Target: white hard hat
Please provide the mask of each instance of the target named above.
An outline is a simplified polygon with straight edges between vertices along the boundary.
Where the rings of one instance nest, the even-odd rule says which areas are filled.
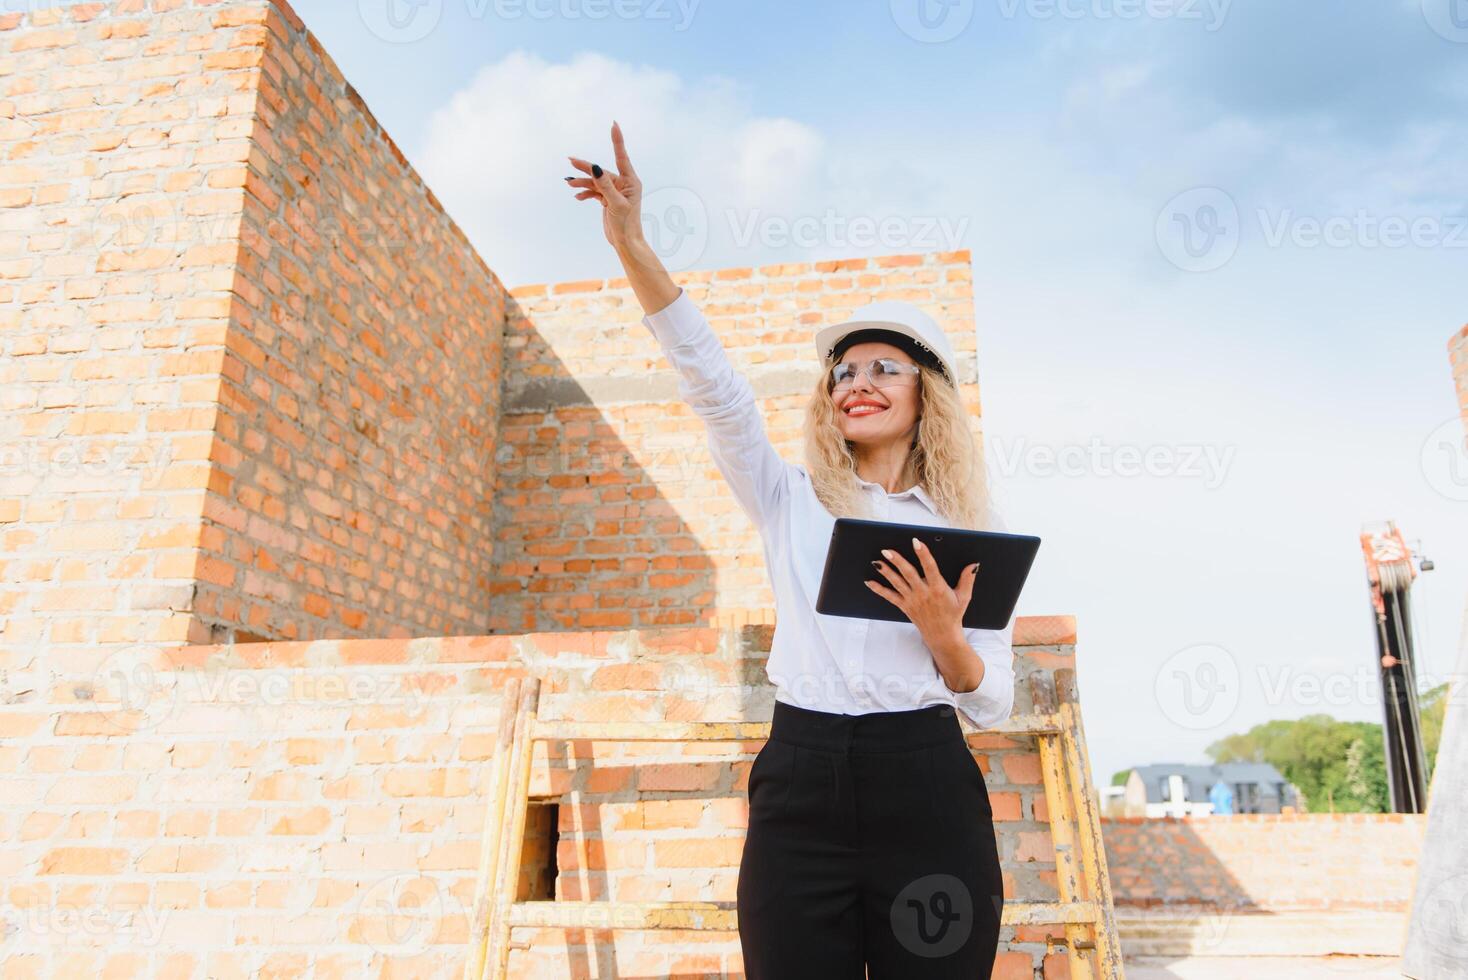
[[[859,331],[876,330],[898,335],[892,342],[899,346],[914,344],[933,358],[946,374],[949,382],[957,386],[957,364],[953,349],[945,333],[935,320],[917,306],[904,301],[882,301],[866,305],[856,310],[850,319],[820,328],[815,335],[815,346],[822,365],[830,360],[836,348],[844,338]],[[915,357],[920,357],[917,351],[912,351]],[[874,336],[868,339],[877,340],[882,338]]]

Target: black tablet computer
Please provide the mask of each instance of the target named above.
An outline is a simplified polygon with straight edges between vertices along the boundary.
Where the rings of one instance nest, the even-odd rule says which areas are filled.
[[[971,599],[962,619],[965,628],[1002,629],[1008,624],[1040,544],[1038,536],[896,523],[854,518],[836,518],[815,609],[823,614],[901,622],[910,621],[903,611],[863,583],[870,579],[891,589],[889,581],[870,563],[875,560],[887,561],[881,553],[884,548],[898,553],[921,572],[922,566],[911,540],[916,536],[930,552],[948,586],[954,588],[963,569],[976,561],[979,565]]]

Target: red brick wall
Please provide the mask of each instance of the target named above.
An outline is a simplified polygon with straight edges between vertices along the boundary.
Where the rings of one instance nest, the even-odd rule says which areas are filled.
[[[100,687],[86,696],[0,705],[0,916],[9,940],[0,947],[0,977],[148,976],[234,980],[253,976],[458,978],[473,898],[496,726],[506,682],[529,671],[542,678],[541,716],[582,720],[769,720],[770,690],[743,681],[763,674],[772,629],[758,626],[729,630],[687,629],[399,640],[353,640],[180,647],[156,651],[125,704]],[[733,901],[747,818],[744,788],[757,743],[541,743],[535,749],[531,796],[559,795],[556,898]],[[741,975],[738,934],[521,929],[512,938],[532,944],[511,954],[516,977],[584,976],[588,964],[614,956],[622,976]],[[976,733],[969,737],[990,789],[1008,898],[1056,901],[1055,871],[1033,742]],[[1063,616],[1016,621],[1017,711],[1029,710],[1027,676],[1074,665],[1074,622]],[[1029,978],[1046,956],[1043,927],[1005,927],[999,976]]]
[[[1102,820],[1114,900],[1118,906],[1199,905],[1238,910],[1277,911],[1308,909],[1406,911],[1410,905],[1425,825],[1425,816],[1402,814],[1253,814],[1172,819],[1120,818]]]
[[[0,444],[0,550],[6,557],[0,583],[0,666],[23,667],[18,650],[49,643],[58,659],[98,643],[204,639],[191,625],[201,534],[231,306],[262,33],[254,8],[179,5],[164,17],[121,2],[0,14],[0,60],[4,61],[5,152],[0,177],[4,279],[0,279]]]
[[[195,614],[221,640],[238,628],[267,638],[451,635],[487,632],[485,590],[493,559],[490,517],[504,313],[504,289],[315,40],[285,8],[258,4],[264,27],[236,278],[213,459]]]
[[[678,396],[676,376],[640,319],[643,313],[624,278],[517,287],[507,329],[505,391],[495,520],[498,561],[491,624],[494,630],[615,629],[668,625],[771,623],[774,600],[766,575],[761,541],[710,459],[704,425]],[[970,254],[962,251],[679,273],[675,277],[699,306],[759,400],[770,438],[785,459],[803,464],[802,416],[819,364],[812,341],[815,328],[872,301],[902,299],[921,304],[944,324],[954,345],[975,434],[980,435]]]
[[[115,106],[44,121],[57,137],[33,141],[0,178],[34,230],[56,225],[79,204],[56,159],[84,144],[98,161],[83,219],[109,239],[66,252],[54,231],[30,242],[57,254],[25,261],[25,287],[10,286],[6,418],[18,451],[55,454],[61,436],[128,459],[78,497],[78,483],[58,471],[36,485],[15,468],[6,474],[9,550],[32,558],[3,595],[7,641],[158,642],[461,634],[521,630],[770,622],[772,601],[756,536],[709,460],[702,425],[677,396],[676,384],[623,280],[522,287],[507,312],[503,290],[320,47],[283,5],[257,0],[153,6],[116,1],[6,17],[6,39],[25,85],[48,92],[58,45],[107,46],[115,75],[84,89],[21,101],[22,115],[39,115],[59,103]],[[787,458],[801,461],[800,414],[817,362],[809,340],[815,326],[876,298],[920,301],[944,319],[960,355],[977,432],[978,409],[969,254],[964,251],[687,273],[683,277],[764,401],[771,435]]]
[[[4,447],[12,464],[0,471],[0,531],[10,562],[0,596],[4,644],[46,643],[54,650],[88,644],[484,633],[505,292],[320,47],[285,6],[258,0],[145,3],[114,1],[0,16],[0,43],[15,111],[0,190],[13,245],[0,286]],[[77,468],[64,453],[94,462]]]

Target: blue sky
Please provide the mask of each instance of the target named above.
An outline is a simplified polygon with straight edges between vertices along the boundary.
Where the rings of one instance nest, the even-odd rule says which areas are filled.
[[[1442,681],[1453,670],[1463,636],[1468,476],[1445,342],[1468,318],[1468,129],[1468,0],[1393,0],[1327,7],[1291,0],[1012,0],[818,4],[432,0],[297,1],[296,8],[492,266],[511,285],[622,274],[602,236],[597,204],[574,201],[562,182],[568,153],[610,164],[609,122],[619,119],[656,211],[671,271],[967,247],[973,252],[981,384],[990,468],[1010,525],[1045,539],[1019,614],[1075,613],[1084,708],[1097,780],[1133,763],[1201,760],[1208,742],[1262,721],[1316,712],[1377,722],[1372,626],[1357,535],[1364,521],[1392,518],[1439,566],[1414,587],[1422,674]],[[1153,462],[1131,476],[1111,464],[1127,451]],[[881,240],[861,239],[859,225],[884,221]]]

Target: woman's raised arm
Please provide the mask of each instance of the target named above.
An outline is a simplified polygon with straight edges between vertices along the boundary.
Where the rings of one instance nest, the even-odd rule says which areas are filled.
[[[769,440],[762,417],[747,379],[733,368],[724,349],[696,304],[673,280],[643,236],[640,214],[642,185],[627,156],[620,128],[613,122],[612,139],[618,174],[576,157],[567,157],[574,166],[592,176],[566,179],[569,184],[582,189],[575,199],[593,198],[601,202],[604,233],[621,260],[628,279],[644,311],[643,323],[652,333],[678,375],[680,395],[705,422],[712,457],[746,513],[761,531],[769,524],[788,491],[791,466],[780,457]]]

